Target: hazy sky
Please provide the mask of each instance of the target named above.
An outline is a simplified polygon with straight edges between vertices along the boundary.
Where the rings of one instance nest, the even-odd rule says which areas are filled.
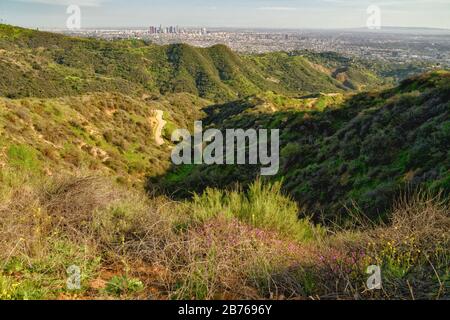
[[[282,28],[336,28],[365,26],[368,15],[366,11],[370,4],[378,5],[381,10],[382,25],[386,26],[450,28],[450,0],[307,0],[229,0],[223,1],[211,0],[72,0],[0,0],[0,18],[10,24],[31,27],[65,28],[68,15],[66,11],[68,5],[75,4],[81,6],[82,18],[82,27],[129,26],[170,25],[217,27],[259,27]]]

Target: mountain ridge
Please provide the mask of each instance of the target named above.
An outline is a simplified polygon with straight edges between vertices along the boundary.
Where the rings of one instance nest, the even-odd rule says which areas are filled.
[[[333,53],[294,52],[239,56],[222,46],[200,49],[184,45],[158,46],[140,41],[104,41],[74,38],[0,25],[0,240],[0,299],[34,300],[49,299],[281,299],[447,299],[450,291],[450,217],[449,213],[450,167],[450,71],[435,71],[404,80],[400,85],[383,87],[380,83],[394,83],[399,71],[381,63],[370,66]],[[281,167],[278,175],[267,180],[258,176],[259,166],[171,166],[170,153],[174,146],[170,137],[176,128],[192,130],[196,120],[204,121],[204,128],[281,129]],[[383,290],[367,290],[367,271],[377,265],[382,270]],[[80,287],[75,291],[67,285],[71,270],[81,271]],[[410,73],[408,65],[400,70],[402,75]],[[418,189],[409,193],[408,185]]]
[[[334,92],[358,90],[360,86],[380,86],[385,81],[363,66],[343,59],[340,68],[351,68],[354,73],[347,73],[341,82],[308,61],[308,58],[293,54],[277,53],[262,55],[238,55],[222,44],[206,48],[197,48],[182,44],[159,46],[139,40],[106,41],[93,39],[77,38],[25,29],[0,24],[0,66],[8,76],[0,82],[0,93],[4,96],[15,98],[34,96],[49,97],[64,95],[74,95],[97,91],[118,91],[132,95],[147,93],[163,94],[167,93],[186,92],[215,101],[226,101],[266,91],[273,91],[289,95],[317,91]],[[279,78],[274,81],[274,74]]]

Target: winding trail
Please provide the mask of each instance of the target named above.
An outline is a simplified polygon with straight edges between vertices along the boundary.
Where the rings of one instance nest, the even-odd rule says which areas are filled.
[[[164,144],[165,143],[163,138],[162,137],[162,131],[167,123],[163,118],[163,111],[161,110],[154,110],[154,118],[151,119],[155,122],[156,126],[154,130],[154,138],[157,145],[160,146]]]

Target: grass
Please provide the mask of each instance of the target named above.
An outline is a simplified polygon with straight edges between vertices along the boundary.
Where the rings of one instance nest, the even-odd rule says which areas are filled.
[[[113,276],[107,284],[105,288],[106,293],[118,296],[122,295],[127,294],[129,295],[143,290],[144,286],[140,280],[133,278],[129,278],[125,276]]]
[[[193,201],[176,202],[160,197],[149,198],[137,190],[124,188],[107,179],[90,176],[58,177],[34,179],[25,173],[20,177],[10,170],[9,183],[1,188],[0,223],[0,299],[139,299],[151,297],[155,299],[278,299],[307,298],[374,299],[442,299],[449,295],[450,223],[448,203],[442,197],[423,194],[400,199],[387,222],[375,224],[355,215],[355,225],[344,228],[315,226],[307,219],[297,220],[298,206],[281,192],[279,183],[272,185],[257,181],[246,191],[238,190],[222,191],[210,189],[204,195],[197,195]],[[383,291],[366,291],[367,267],[373,264],[381,266],[383,273]],[[81,271],[81,289],[73,291],[66,288],[67,267],[77,265]],[[9,175],[5,170],[4,179]]]
[[[281,191],[282,182],[276,182],[273,184],[264,184],[261,180],[257,180],[250,186],[246,192],[238,189],[234,191],[223,191],[215,189],[207,189],[203,194],[194,196],[192,207],[193,216],[198,219],[205,220],[220,215],[231,219],[235,218],[243,222],[248,225],[258,228],[262,228],[276,232],[281,235],[301,241],[310,240],[314,239],[324,232],[318,227],[314,227],[308,218],[299,219],[298,215],[299,209],[296,203],[287,196],[283,195]]]
[[[37,154],[36,150],[35,150],[30,147],[26,145],[11,145],[8,150],[7,153],[8,160],[11,166],[15,167],[18,170],[25,170],[34,171],[38,170],[40,166],[39,162],[37,158]]]
[[[163,97],[150,101],[140,98],[131,98],[120,94],[106,93],[96,93],[82,96],[50,99],[27,98],[15,100],[0,98],[0,125],[2,131],[0,161],[8,164],[16,169],[51,174],[87,169],[102,175],[115,175],[123,181],[142,182],[146,176],[162,175],[169,166],[169,159],[166,148],[157,146],[151,136],[152,128],[149,120],[153,110],[175,110],[169,114],[173,127],[184,127],[201,116],[201,107],[209,103],[204,100],[184,93]]]
[[[445,149],[449,128],[446,118],[449,72],[434,72],[406,80],[398,88],[348,97],[346,93],[385,84],[361,62],[330,53],[297,52],[239,56],[222,45],[199,49],[184,45],[157,46],[140,41],[107,41],[75,38],[0,25],[0,49],[4,49],[0,68],[5,76],[0,81],[0,188],[0,299],[413,299],[449,299],[450,282],[450,225],[448,193],[439,194],[437,190],[448,191],[449,178]],[[234,127],[283,128],[282,174],[271,183],[256,179],[246,167],[208,168],[203,173],[187,165],[166,175],[168,181],[189,193],[194,187],[223,186],[243,178],[243,186],[226,189],[209,188],[182,202],[143,193],[142,186],[147,176],[159,179],[169,168],[168,147],[154,145],[149,118],[160,109],[168,123],[163,134],[167,137],[174,128],[190,128],[194,120],[205,117],[207,124]],[[313,223],[311,217],[340,215],[343,201],[347,208],[352,197],[364,206],[344,222],[324,226]],[[424,193],[406,193],[391,210],[383,210],[397,193],[395,187],[407,178],[431,187]],[[376,264],[382,268],[383,290],[367,291],[367,267]],[[67,286],[72,266],[80,270],[80,288],[72,289]],[[385,213],[385,221],[366,219],[375,214]],[[380,72],[396,75],[388,66]],[[284,191],[290,191],[297,203]]]

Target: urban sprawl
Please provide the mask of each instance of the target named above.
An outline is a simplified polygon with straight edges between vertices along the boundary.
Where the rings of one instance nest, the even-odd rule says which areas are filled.
[[[202,27],[190,28],[175,26],[163,26],[159,25],[144,28],[107,29],[56,30],[67,34],[86,37],[100,38],[109,40],[120,39],[139,39],[159,44],[185,43],[200,47],[206,47],[218,44],[225,44],[237,52],[250,53],[261,53],[275,51],[311,50],[317,52],[334,51],[345,55],[403,63],[422,61],[444,66],[450,66],[450,31],[437,29],[423,30],[396,28],[381,30],[358,29],[340,30],[259,30],[206,28]]]

